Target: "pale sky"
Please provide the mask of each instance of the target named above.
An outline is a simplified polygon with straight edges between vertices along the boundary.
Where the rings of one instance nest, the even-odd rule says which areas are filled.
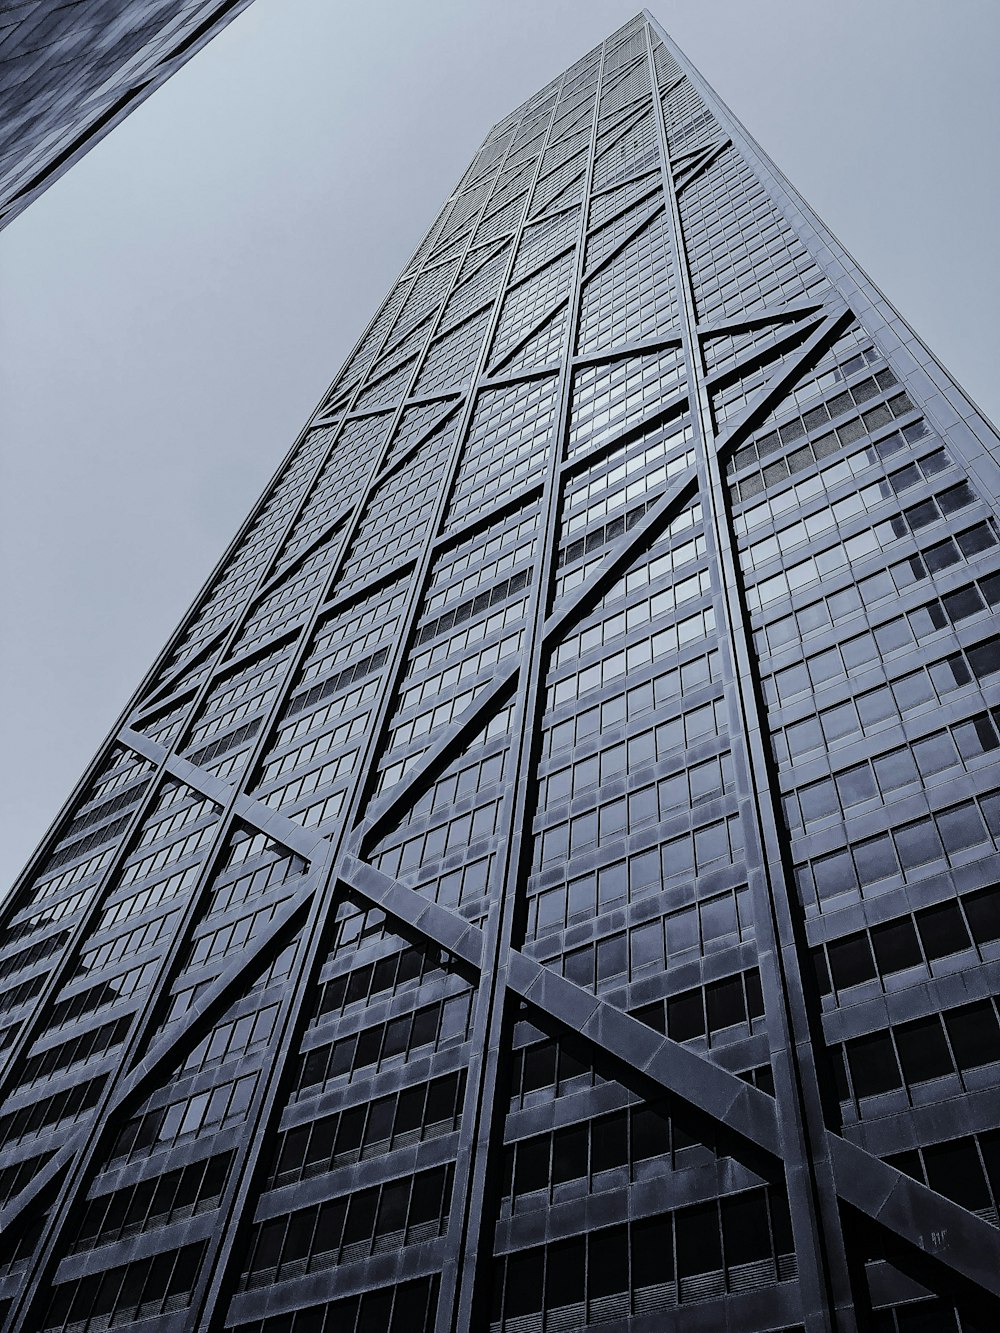
[[[361,6],[318,0],[259,0],[0,235],[0,501],[3,749],[0,845],[0,892],[15,877],[492,124],[637,11],[635,0],[368,0]],[[997,350],[1000,84],[996,76],[1000,5],[992,0],[660,0],[650,8],[987,415],[1000,417]]]

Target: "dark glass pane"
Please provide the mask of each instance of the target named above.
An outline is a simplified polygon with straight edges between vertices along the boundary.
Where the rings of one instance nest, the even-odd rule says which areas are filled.
[[[975,502],[975,496],[967,482],[963,481],[943,492],[936,498],[943,512],[948,516]]]
[[[264,1223],[260,1230],[253,1257],[251,1271],[258,1272],[275,1267],[278,1262],[288,1218],[284,1216]]]
[[[631,955],[631,972],[635,973],[645,968],[656,966],[663,967],[663,939],[662,922],[656,921],[631,930],[629,940]]]
[[[744,976],[746,994],[747,1012],[751,1019],[762,1017],[765,1013],[759,969],[752,968]]]
[[[667,1004],[667,1031],[672,1040],[683,1041],[705,1034],[705,1023],[703,1009],[702,993],[699,989],[668,998]]]
[[[670,1130],[669,1121],[663,1113],[651,1104],[633,1108],[631,1115],[631,1156],[633,1163],[667,1154],[670,1147]]]
[[[418,1011],[413,1018],[413,1025],[409,1037],[408,1047],[411,1051],[433,1043],[437,1038],[440,1019],[440,1012],[438,1006],[429,1006]],[[398,1021],[404,1024],[408,1021],[404,1018]]]
[[[729,978],[713,983],[706,987],[706,997],[709,1031],[714,1032],[746,1021],[746,1011],[742,977],[738,976]]]
[[[834,985],[839,989],[844,989],[871,979],[876,975],[875,967],[867,934],[862,933],[839,941],[831,941],[828,947],[830,970]]]
[[[843,665],[839,650],[835,648],[811,657],[808,662],[808,673],[813,686],[817,688],[829,680],[839,677],[843,675]]]
[[[893,1048],[888,1033],[876,1033],[847,1043],[847,1052],[855,1096],[861,1098],[884,1093],[900,1086],[900,1077]]]
[[[600,871],[598,890],[598,898],[599,910],[605,911],[626,901],[628,896],[627,867],[625,862],[619,862]],[[654,814],[650,817],[655,818],[655,789],[649,788],[649,792],[654,805]]]
[[[411,1228],[430,1221],[437,1221],[442,1215],[442,1207],[447,1214],[447,1203],[445,1199],[445,1189],[448,1178],[448,1170],[443,1167],[421,1173],[414,1179],[409,1211],[408,1224]]]
[[[923,607],[919,608],[908,614],[909,621],[914,634],[918,641],[940,630],[949,622],[941,603],[933,602]]]
[[[676,1215],[675,1222],[677,1240],[677,1260],[678,1276],[683,1277],[717,1270],[722,1267],[721,1239],[717,1206],[712,1203],[679,1210]]]
[[[969,558],[996,545],[996,538],[988,521],[976,525],[957,536],[957,543],[965,557]]]
[[[387,1042],[386,1050],[387,1054],[405,1049],[406,1035],[409,1029],[409,1015],[389,1025],[389,1029],[385,1034],[381,1028],[366,1029],[358,1035],[356,1050],[353,1054],[353,1067],[358,1068],[368,1067],[378,1061],[383,1034]],[[335,1049],[338,1057],[342,1043],[338,1043]]]
[[[854,703],[847,703],[825,711],[821,716],[822,731],[828,744],[857,733],[858,728],[858,718]],[[791,745],[792,731],[790,727],[789,732],[789,739]],[[804,727],[810,724],[799,724]]]
[[[97,1320],[97,1327],[100,1327],[101,1316],[106,1317],[115,1307],[124,1274],[121,1269],[115,1269],[104,1274],[97,1280],[97,1284],[93,1294],[89,1312],[92,1319]]]
[[[804,722],[796,724],[788,728],[786,735],[790,753],[793,758],[822,747],[824,743],[823,733],[816,719],[809,719]]]
[[[703,939],[707,942],[735,934],[738,929],[737,913],[735,900],[730,893],[719,898],[702,903],[700,910]]]
[[[819,994],[824,996],[830,993],[833,988],[827,963],[826,955],[822,948],[816,948],[811,951],[811,955]]]
[[[942,1300],[935,1299],[897,1308],[896,1312],[898,1333],[958,1333],[953,1310]]]
[[[938,1017],[932,1016],[899,1026],[896,1030],[896,1038],[900,1061],[906,1083],[911,1085],[949,1074],[953,1069],[952,1061]]]
[[[788,1254],[794,1249],[790,1216],[787,1198],[782,1187],[769,1186],[767,1191],[770,1208],[773,1249],[776,1254]]]
[[[584,1299],[585,1285],[585,1239],[581,1236],[559,1242],[548,1248],[545,1287],[545,1307],[549,1310],[579,1302]]]
[[[330,1048],[322,1047],[308,1052],[303,1063],[302,1072],[300,1076],[300,1086],[307,1087],[324,1081],[331,1052]],[[336,1054],[341,1047],[346,1054],[347,1045],[339,1042],[333,1049]],[[350,1058],[353,1053],[353,1048],[347,1056],[346,1068],[350,1068]]]
[[[370,966],[351,973],[348,979],[345,1003],[349,1004],[359,1001],[367,997],[372,975],[372,968]]]
[[[587,1280],[588,1296],[592,1300],[628,1289],[628,1236],[626,1227],[622,1226],[594,1232],[589,1236],[588,1251]]]
[[[522,1194],[548,1188],[549,1178],[550,1137],[546,1135],[520,1142],[517,1146],[514,1186],[515,1194]]]
[[[971,941],[959,905],[954,901],[940,904],[917,912],[916,921],[926,956],[932,960],[958,952],[971,946]]]
[[[848,1101],[851,1096],[845,1065],[845,1051],[843,1047],[839,1046],[831,1049],[831,1071],[838,1100],[842,1102]]]
[[[383,1236],[402,1230],[406,1222],[406,1215],[410,1192],[409,1181],[399,1181],[389,1183],[383,1186],[377,1216],[376,1235]]]
[[[953,539],[948,539],[924,551],[924,557],[928,569],[932,574],[940,572],[959,562],[960,555],[957,545]]]
[[[968,664],[977,679],[984,679],[1000,670],[1000,638],[993,638],[967,651]],[[968,678],[968,672],[963,663],[955,663],[956,674],[960,673],[957,683],[964,684]]]
[[[1000,1131],[993,1131],[980,1135],[979,1144],[988,1178],[991,1186],[994,1202],[1000,1205]]]
[[[863,728],[867,729],[888,718],[894,718],[897,714],[897,709],[893,697],[888,688],[882,687],[859,697],[856,701],[858,713]]]
[[[963,904],[972,934],[978,945],[1000,939],[1000,889],[992,887],[986,890],[963,899]]]
[[[943,696],[968,683],[972,677],[969,668],[961,654],[955,654],[943,661],[931,665],[927,670],[937,692]],[[978,651],[974,649],[969,652],[971,661],[971,653]]]
[[[360,1326],[368,1333],[388,1333],[392,1306],[393,1293],[391,1289],[384,1291],[368,1292],[362,1296],[360,1308]]]
[[[190,1292],[194,1287],[204,1247],[202,1244],[184,1246],[178,1253],[169,1282],[167,1294],[168,1297]]]
[[[543,1303],[544,1249],[539,1248],[511,1255],[508,1259],[505,1289],[505,1314],[508,1319],[542,1310]]]
[[[309,1126],[304,1126],[290,1131],[285,1134],[276,1168],[276,1174],[297,1171],[302,1165],[304,1161],[309,1138]]]
[[[628,1161],[628,1114],[624,1110],[592,1122],[591,1169],[594,1174],[622,1166]]]
[[[673,1276],[673,1241],[671,1217],[642,1219],[633,1224],[631,1238],[632,1266],[632,1288],[640,1288],[670,1281]]]
[[[433,1080],[428,1089],[427,1096],[426,1119],[430,1124],[453,1119],[458,1109],[457,1104],[458,1080],[456,1074]],[[400,1122],[397,1114],[397,1128]],[[401,1095],[400,1101],[401,1107],[403,1099]]]
[[[313,1257],[324,1254],[329,1254],[339,1249],[341,1242],[349,1204],[349,1200],[343,1197],[328,1201],[319,1207],[313,1242]]]
[[[983,1001],[948,1012],[944,1016],[955,1057],[960,1069],[974,1068],[1000,1059],[1000,1028],[992,1002]]]
[[[948,616],[954,623],[959,623],[984,609],[983,599],[978,589],[973,585],[943,597],[944,606]]]
[[[662,1034],[666,1032],[665,1015],[665,1009],[662,1001],[656,1001],[631,1011],[632,1015],[647,1026]]]
[[[399,1135],[417,1129],[421,1124],[424,1112],[424,1088],[420,1087],[404,1089],[399,1096],[394,1125],[394,1134]]]
[[[926,778],[955,765],[958,759],[956,747],[949,733],[942,732],[915,742],[912,747],[917,766],[922,776]]]
[[[312,1210],[305,1210],[291,1215],[285,1237],[281,1258],[282,1264],[289,1264],[308,1255],[314,1226],[316,1219]]]
[[[390,1138],[392,1131],[395,1109],[395,1096],[378,1099],[371,1104],[365,1132],[365,1143],[370,1144],[384,1141]]]
[[[370,1189],[351,1195],[346,1223],[343,1235],[343,1244],[348,1245],[372,1238],[378,1198],[378,1189]]]
[[[552,1182],[558,1184],[586,1176],[588,1169],[588,1125],[581,1125],[558,1131],[553,1136]]]
[[[976,1210],[989,1207],[991,1203],[990,1193],[974,1140],[968,1139],[935,1145],[924,1149],[924,1161],[929,1186],[967,1209]]]
[[[723,1199],[721,1205],[724,1251],[727,1266],[747,1263],[768,1257],[772,1252],[765,1193],[757,1190]]]
[[[564,1042],[557,1050],[553,1047],[553,1055],[558,1054],[558,1075],[560,1086],[574,1079],[584,1076],[590,1077],[592,1067],[582,1054],[570,1049]]]
[[[871,928],[871,938],[880,973],[884,976],[923,963],[923,958],[915,929],[911,919],[907,917],[900,920]]]

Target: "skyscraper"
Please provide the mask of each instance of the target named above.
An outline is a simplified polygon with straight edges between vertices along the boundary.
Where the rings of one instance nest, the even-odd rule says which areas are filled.
[[[87,0],[86,4],[52,0],[27,0],[3,6],[0,18],[0,227],[5,226],[247,6],[251,0]]]
[[[0,1295],[4,1333],[130,1327],[284,1333],[607,1330],[981,1330],[997,1328],[1000,1291],[1000,893],[998,437],[655,23],[641,14],[496,125],[14,890],[1,919]]]

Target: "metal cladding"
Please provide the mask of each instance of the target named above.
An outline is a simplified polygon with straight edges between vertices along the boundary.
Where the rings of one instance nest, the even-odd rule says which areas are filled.
[[[0,8],[0,229],[13,219],[235,17],[251,0],[75,0],[16,0]]]
[[[553,1333],[567,1330],[978,1331],[1000,1327],[1000,890],[998,437],[651,18],[642,13],[495,127],[6,903],[0,934],[3,1107],[0,1116],[2,1333],[120,1328],[276,1333]]]

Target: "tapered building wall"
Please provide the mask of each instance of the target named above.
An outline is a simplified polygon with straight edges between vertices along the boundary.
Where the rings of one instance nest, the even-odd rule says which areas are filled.
[[[638,16],[495,127],[7,902],[0,937],[4,1107],[0,1115],[3,1330],[131,1328],[286,1333],[607,1330],[982,1330],[998,1327],[1000,1149],[998,639],[997,437],[648,15]]]
[[[250,0],[69,0],[21,0],[0,8],[0,228],[4,227],[246,7]]]

